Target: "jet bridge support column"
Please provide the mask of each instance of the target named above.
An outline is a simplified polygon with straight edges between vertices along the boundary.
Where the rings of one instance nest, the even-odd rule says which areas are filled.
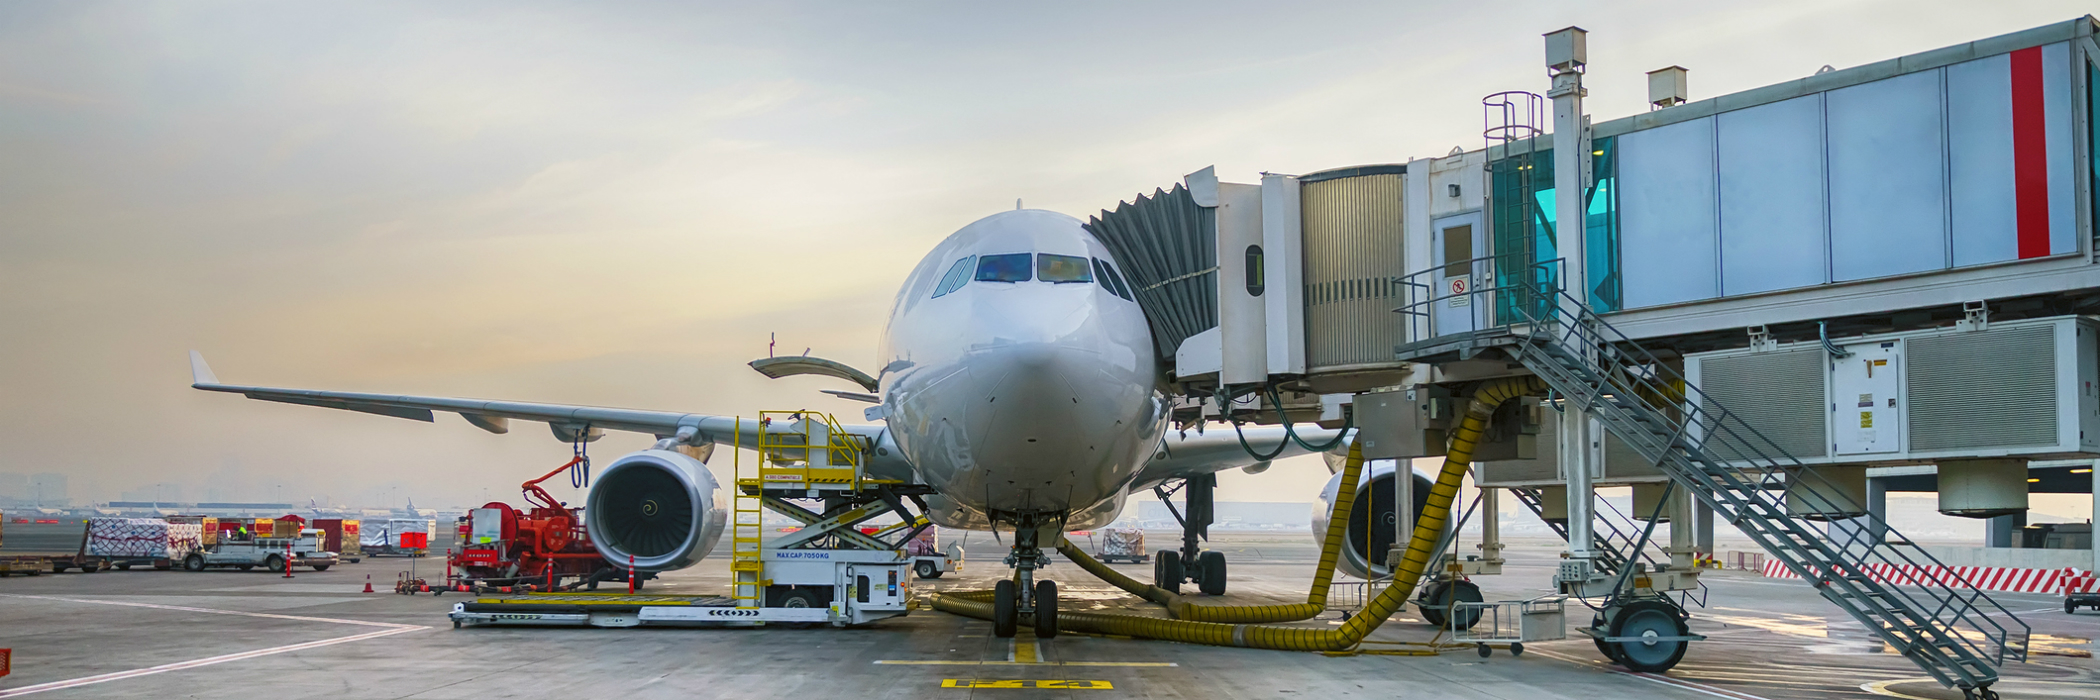
[[[1553,100],[1554,180],[1556,217],[1552,255],[1539,254],[1539,260],[1558,259],[1565,296],[1555,302],[1563,306],[1564,318],[1581,318],[1589,286],[1584,257],[1586,206],[1585,192],[1592,162],[1587,144],[1587,125],[1582,102],[1587,93],[1582,81],[1586,59],[1586,32],[1576,26],[1546,34],[1546,61],[1553,83],[1548,95]],[[1596,397],[1562,397],[1560,471],[1568,486],[1568,555],[1557,577],[1565,591],[1568,584],[1581,585],[1594,577],[1592,533],[1594,467],[1598,462],[1599,432],[1580,404]]]

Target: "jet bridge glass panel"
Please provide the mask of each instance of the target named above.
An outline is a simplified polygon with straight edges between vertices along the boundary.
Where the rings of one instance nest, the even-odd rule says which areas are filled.
[[[1624,226],[1625,307],[1640,308],[2075,254],[2080,251],[2079,187],[2100,187],[2100,161],[2076,163],[2077,109],[2100,112],[2100,94],[2076,92],[2080,75],[2100,81],[2100,75],[2070,43],[2059,42],[1908,72],[1686,119],[1650,118],[1660,124],[1619,133],[1622,164],[1615,192]],[[1548,163],[1541,158],[1529,165],[1529,199],[1511,201],[1516,182],[1496,173],[1498,252],[1511,218],[1501,210],[1551,201]],[[1603,271],[1592,250],[1588,264],[1593,283]],[[1529,213],[1550,226],[1551,208]]]

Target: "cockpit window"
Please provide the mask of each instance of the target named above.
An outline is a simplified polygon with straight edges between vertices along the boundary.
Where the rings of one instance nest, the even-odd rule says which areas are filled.
[[[1110,263],[1097,258],[1092,261],[1097,270],[1098,277],[1102,280],[1102,284],[1117,296],[1127,300],[1134,300],[1133,296],[1121,277]]]
[[[937,298],[957,290],[969,281],[970,272],[977,256],[965,256],[951,267],[931,296]]]
[[[974,279],[978,281],[1019,282],[1029,281],[1031,277],[1030,265],[1032,254],[1028,253],[984,255],[979,260]]]
[[[1089,269],[1088,257],[1040,253],[1037,257],[1037,278],[1043,281],[1055,283],[1091,283],[1094,277]]]

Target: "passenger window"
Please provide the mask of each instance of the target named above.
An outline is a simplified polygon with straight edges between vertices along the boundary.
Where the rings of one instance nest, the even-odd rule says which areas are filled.
[[[1098,274],[1104,286],[1109,288],[1112,293],[1126,300],[1134,301],[1133,295],[1120,276],[1110,263],[1097,258],[1093,261],[1098,270]]]
[[[1017,253],[1013,254],[986,255],[980,258],[974,279],[978,281],[1022,282],[1031,280],[1031,253]]]
[[[1043,253],[1037,255],[1037,278],[1043,281],[1055,283],[1089,283],[1093,281],[1086,257]]]
[[[967,282],[977,256],[967,256],[956,262],[946,274],[932,295],[933,298],[937,298],[957,290]]]

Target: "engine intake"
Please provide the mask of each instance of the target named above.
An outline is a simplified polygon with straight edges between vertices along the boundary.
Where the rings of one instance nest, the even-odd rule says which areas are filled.
[[[724,496],[711,472],[699,461],[676,451],[646,450],[623,456],[601,471],[588,495],[584,512],[588,533],[595,549],[617,567],[631,566],[640,571],[664,571],[685,568],[700,561],[714,548],[724,528],[726,515]]]
[[[1387,559],[1395,538],[1398,514],[1395,489],[1396,467],[1392,461],[1380,460],[1363,468],[1345,535],[1343,551],[1337,562],[1338,571],[1355,577],[1368,579],[1388,575]],[[1325,536],[1334,500],[1338,492],[1342,475],[1337,472],[1325,485],[1312,512],[1312,533],[1317,544]],[[1417,518],[1425,506],[1433,481],[1409,469],[1413,482],[1412,492],[1413,510]]]

